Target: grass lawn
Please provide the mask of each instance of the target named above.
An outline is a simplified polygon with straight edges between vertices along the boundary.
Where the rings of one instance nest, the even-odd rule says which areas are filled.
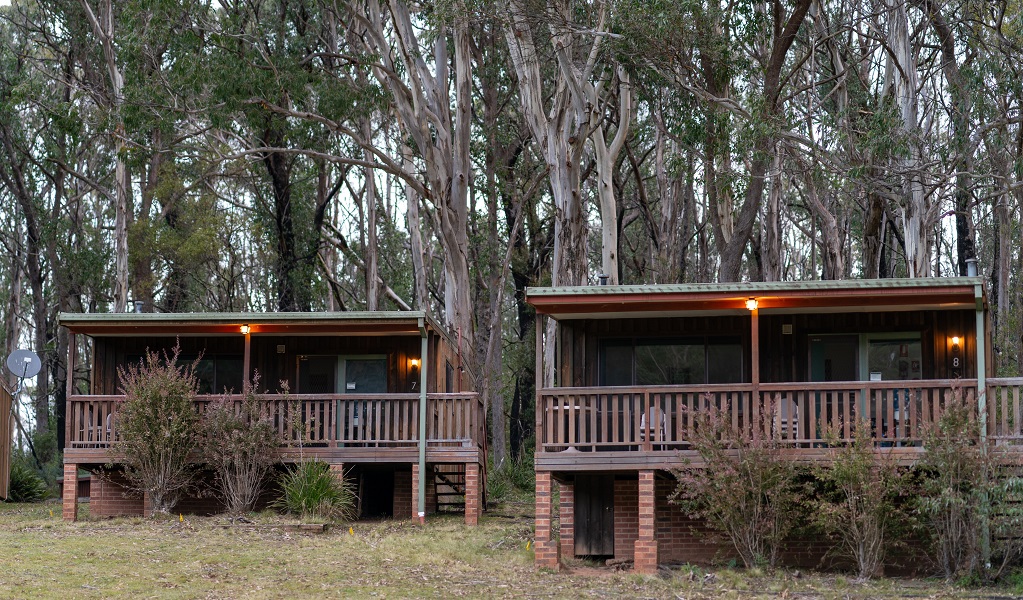
[[[885,597],[944,598],[1004,598],[1019,594],[1020,590],[986,588],[962,589],[934,580],[885,580],[860,584],[839,576],[784,572],[768,574],[726,569],[666,568],[656,577],[614,571],[579,561],[560,574],[534,571],[531,551],[525,547],[532,536],[531,503],[507,503],[485,514],[478,528],[465,527],[459,515],[432,517],[424,527],[405,521],[360,522],[319,534],[291,531],[271,526],[289,523],[281,517],[264,513],[251,517],[260,526],[227,527],[227,517],[186,517],[182,520],[116,519],[63,523],[57,501],[44,504],[0,504],[0,598],[409,598],[496,597],[519,598],[875,598]]]

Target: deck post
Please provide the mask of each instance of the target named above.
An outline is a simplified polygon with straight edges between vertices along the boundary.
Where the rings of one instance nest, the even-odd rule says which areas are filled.
[[[242,384],[243,388],[243,392],[248,390],[248,388],[251,382],[251,375],[250,371],[251,365],[251,352],[250,333],[247,327],[243,335],[244,339],[243,360],[243,380]]]
[[[77,348],[77,336],[75,332],[69,330],[68,360],[66,368],[65,417],[64,440],[63,449],[71,442],[72,418],[71,400],[75,390],[74,385],[74,376]]]
[[[534,378],[535,400],[535,453],[541,453],[545,440],[543,436],[543,423],[545,407],[541,401],[542,395],[541,390],[544,386],[543,361],[543,346],[544,338],[543,315],[537,313],[534,321],[535,335],[535,367]]]
[[[638,573],[652,574],[657,572],[658,566],[658,543],[656,537],[655,502],[655,492],[656,486],[654,470],[641,470],[638,475],[638,535],[634,545],[634,570]]]
[[[465,525],[474,526],[478,525],[480,510],[480,465],[476,462],[465,463]]]
[[[750,310],[751,318],[751,401],[753,411],[752,434],[755,439],[759,439],[761,427],[766,424],[761,422],[761,413],[762,399],[760,395],[760,359],[759,336],[759,308],[756,306]],[[764,431],[765,436],[770,431]]]
[[[560,495],[560,551],[561,555],[571,558],[575,556],[574,541],[574,481],[572,482],[563,482],[559,483]]]
[[[988,444],[988,407],[986,389],[986,328],[983,283],[975,284],[976,319],[977,393],[979,428],[979,439],[981,450],[986,457],[989,451]],[[989,507],[989,497],[985,493],[981,503],[981,557],[985,568],[990,567],[991,543],[991,533],[988,513]],[[984,472],[984,478],[985,484],[991,473]],[[984,461],[986,470],[988,461]]]
[[[78,514],[78,465],[75,463],[65,463],[63,471],[62,508],[62,516],[63,520],[73,522],[77,520]]]
[[[419,417],[418,464],[414,466],[413,475],[417,496],[417,508],[415,516],[419,523],[425,523],[426,505],[426,477],[427,419],[427,403],[428,343],[428,334],[424,317],[418,320],[421,337],[419,397]]]
[[[557,541],[552,539],[552,490],[553,482],[552,473],[548,471],[536,472],[536,500],[534,552],[536,569],[544,568],[556,571],[560,569],[560,551]]]

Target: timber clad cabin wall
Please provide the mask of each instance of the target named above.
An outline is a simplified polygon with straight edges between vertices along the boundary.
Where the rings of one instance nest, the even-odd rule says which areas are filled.
[[[951,349],[949,338],[954,335],[963,339],[962,353],[963,363],[962,378],[976,378],[975,313],[969,310],[949,311],[909,311],[780,315],[760,314],[761,381],[778,383],[808,381],[808,336],[822,334],[921,333],[922,375],[924,379],[952,379],[949,353]],[[558,387],[599,386],[600,345],[602,340],[628,338],[664,338],[698,336],[712,336],[740,338],[746,357],[750,356],[750,316],[718,316],[712,317],[559,320],[558,349]],[[744,364],[743,381],[751,381],[750,365]],[[782,334],[782,324],[792,324],[793,334]]]
[[[289,381],[291,393],[297,393],[296,367],[299,355],[387,355],[388,373],[388,392],[393,393],[405,393],[418,391],[418,373],[414,378],[410,368],[410,358],[418,358],[421,348],[420,337],[404,336],[267,336],[251,337],[251,369],[260,373],[261,391],[276,393],[282,380]],[[206,355],[232,355],[240,357],[244,351],[244,338],[240,335],[227,337],[222,336],[167,338],[141,337],[95,337],[92,394],[119,394],[117,368],[127,365],[129,360],[136,360],[148,349],[158,351],[169,350],[180,340],[182,355],[193,357],[201,352]],[[431,332],[429,364],[422,367],[427,369],[427,392],[445,391],[445,360],[455,364],[457,358],[439,336]],[[454,372],[453,391],[460,391],[457,368]],[[278,353],[278,345],[284,345],[285,353]],[[417,385],[413,390],[413,379]]]

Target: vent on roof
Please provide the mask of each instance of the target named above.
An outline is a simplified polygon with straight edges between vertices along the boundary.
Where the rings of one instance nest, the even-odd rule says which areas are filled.
[[[601,273],[597,275],[598,281],[598,285],[603,286],[604,286],[608,285],[609,275]]]
[[[137,300],[135,301],[134,302],[134,312],[137,313],[143,313],[144,303],[143,301]]]
[[[968,277],[978,277],[978,262],[976,258],[971,258],[967,259],[966,258],[967,274]]]

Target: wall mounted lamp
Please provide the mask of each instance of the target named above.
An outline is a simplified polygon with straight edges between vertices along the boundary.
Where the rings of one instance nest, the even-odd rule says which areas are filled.
[[[411,385],[411,390],[414,391],[417,389],[419,376],[419,370],[421,362],[420,358],[410,358],[409,361]]]
[[[953,347],[957,348],[961,345],[960,344],[961,341],[959,336],[953,336],[951,339],[951,344],[952,342]]]
[[[244,324],[240,326],[240,330],[241,334],[246,335],[250,334],[250,327],[248,324]]]
[[[752,311],[757,310],[758,306],[758,301],[755,297],[751,297],[745,301],[745,306],[747,310]]]

